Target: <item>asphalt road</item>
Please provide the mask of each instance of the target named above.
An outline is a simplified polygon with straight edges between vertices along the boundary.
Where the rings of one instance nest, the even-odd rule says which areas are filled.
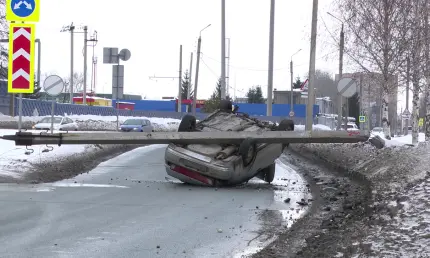
[[[252,247],[256,242],[255,237],[264,235],[263,229],[272,226],[278,228],[282,225],[288,226],[292,223],[282,219],[304,213],[302,209],[296,206],[294,201],[307,195],[306,190],[297,190],[305,183],[278,165],[277,177],[283,179],[276,182],[299,182],[294,184],[297,194],[290,191],[291,205],[283,202],[288,186],[272,186],[259,181],[241,187],[218,189],[190,186],[166,179],[163,162],[165,146],[153,145],[148,147],[139,148],[103,163],[88,174],[81,175],[75,178],[50,184],[32,185],[0,185],[0,257],[179,257],[232,257],[239,252]],[[288,174],[290,179],[285,178]]]

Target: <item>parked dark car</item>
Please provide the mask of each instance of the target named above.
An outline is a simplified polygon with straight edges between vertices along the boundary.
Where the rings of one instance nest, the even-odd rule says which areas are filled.
[[[131,132],[129,131],[138,132],[154,132],[154,128],[151,123],[148,119],[134,118],[132,119],[127,119],[120,127],[121,131],[126,132]]]

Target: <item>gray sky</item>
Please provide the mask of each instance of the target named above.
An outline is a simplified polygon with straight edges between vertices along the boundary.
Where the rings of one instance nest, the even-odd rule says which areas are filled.
[[[55,73],[61,76],[68,76],[70,69],[70,33],[60,31],[62,27],[71,23],[88,25],[90,31],[97,30],[99,41],[95,51],[98,58],[96,88],[98,92],[111,92],[111,65],[102,64],[102,47],[129,48],[133,56],[125,63],[125,93],[140,94],[154,100],[163,96],[176,96],[178,81],[170,79],[149,80],[149,76],[177,76],[179,68],[179,45],[183,44],[183,70],[188,69],[191,51],[196,58],[197,39],[201,29],[209,24],[213,24],[202,33],[202,56],[199,79],[199,98],[209,97],[220,74],[221,0],[168,0],[121,2],[110,0],[42,0],[41,19],[36,28],[37,37],[41,39],[43,48],[42,65],[43,72]],[[270,1],[256,0],[226,0],[226,37],[231,39],[230,96],[234,95],[234,85],[238,97],[243,96],[247,89],[254,85],[261,85],[266,94],[267,88],[268,47]],[[312,0],[277,0],[276,5],[275,28],[275,56],[274,89],[289,89],[289,63],[291,55],[302,47],[301,52],[294,56],[294,74],[304,76],[308,71],[312,5]],[[326,32],[322,19],[334,34],[338,35],[339,24],[327,14],[331,0],[320,0],[319,13],[319,32],[317,47],[317,67],[335,74],[337,70],[337,50],[333,40]],[[83,34],[75,34],[75,71],[83,72]],[[91,62],[92,48],[88,48],[88,84],[91,80]]]
[[[178,76],[179,67],[179,45],[183,44],[183,70],[189,68],[190,53],[194,52],[193,68],[195,69],[197,41],[200,30],[211,24],[202,34],[202,59],[200,64],[199,85],[199,98],[208,98],[214,89],[217,79],[220,75],[221,45],[221,27],[221,0],[181,0],[133,1],[133,5],[112,0],[42,0],[41,19],[36,28],[37,37],[43,41],[42,72],[55,73],[63,77],[68,76],[70,72],[70,34],[59,30],[73,21],[76,25],[88,25],[91,32],[97,29],[99,42],[95,49],[95,54],[98,58],[96,91],[111,93],[111,65],[102,64],[102,47],[111,47],[128,48],[132,54],[131,59],[125,63],[125,93],[139,94],[150,99],[158,99],[164,96],[177,96],[178,79],[166,79],[150,80],[149,76]],[[226,0],[226,37],[231,39],[230,80],[230,95],[234,97],[234,89],[236,85],[236,97],[244,96],[248,88],[254,85],[261,85],[266,96],[267,91],[268,44],[270,0]],[[274,88],[281,90],[290,88],[290,78],[289,63],[291,55],[301,48],[300,52],[294,56],[294,78],[298,75],[303,78],[308,73],[312,6],[312,0],[276,0],[275,31]],[[326,11],[333,11],[332,0],[319,0],[317,49],[316,56],[316,68],[330,72],[333,76],[338,70],[338,50],[337,43],[340,27],[340,23],[328,15]],[[75,72],[83,72],[83,34],[75,34]],[[91,82],[91,64],[92,48],[88,47],[88,86]],[[354,72],[347,55],[344,55],[344,73]],[[402,100],[398,109],[405,106]],[[403,99],[403,94],[398,97]]]

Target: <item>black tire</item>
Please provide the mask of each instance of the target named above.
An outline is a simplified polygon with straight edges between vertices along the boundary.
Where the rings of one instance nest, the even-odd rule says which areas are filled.
[[[277,128],[277,131],[294,131],[294,121],[292,120],[286,119],[282,119],[280,123]],[[289,143],[287,143],[282,145],[282,149],[284,149],[289,146]]]
[[[292,120],[287,119],[283,119],[278,126],[277,131],[294,131],[294,121]]]
[[[220,103],[220,107],[219,105],[220,110],[227,112],[232,112],[232,102],[228,100],[221,100]]]
[[[250,165],[254,160],[256,156],[257,151],[256,147],[256,143],[255,140],[251,138],[247,138],[240,144],[239,149],[239,154],[241,157],[243,162],[243,166],[246,167]]]
[[[178,131],[179,132],[191,132],[195,130],[196,126],[196,119],[194,116],[187,114],[182,118],[182,119],[179,126]]]
[[[264,181],[268,182],[266,183],[270,183],[274,180],[275,176],[275,170],[276,166],[274,162],[273,164],[272,164],[266,168],[265,167]]]

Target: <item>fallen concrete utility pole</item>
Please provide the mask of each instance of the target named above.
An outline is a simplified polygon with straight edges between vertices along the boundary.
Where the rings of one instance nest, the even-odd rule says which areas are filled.
[[[185,144],[240,144],[245,138],[253,138],[258,143],[350,143],[363,142],[369,140],[369,135],[359,131],[352,132],[340,131],[303,131],[299,132],[277,131],[254,132],[165,132],[143,133],[139,132],[121,133],[117,132],[109,133],[62,133],[54,134],[42,133],[36,134],[21,131],[13,135],[4,135],[2,139],[14,141],[17,146],[22,146],[41,145],[48,144],[52,145],[77,144],[166,144],[170,143]]]

